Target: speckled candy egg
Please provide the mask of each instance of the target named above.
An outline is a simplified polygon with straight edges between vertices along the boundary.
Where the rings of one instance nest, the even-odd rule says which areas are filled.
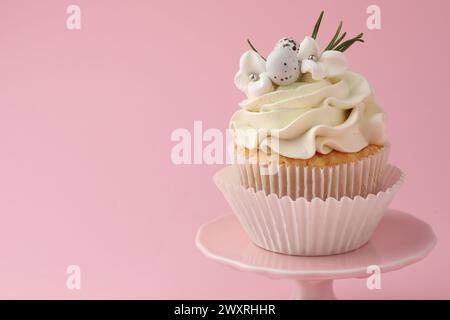
[[[286,37],[281,39],[276,43],[275,49],[283,48],[287,48],[292,50],[297,53],[298,53],[300,44],[294,39],[291,37]]]
[[[297,53],[291,49],[286,47],[278,47],[271,52],[267,58],[266,67],[266,73],[275,84],[280,85],[288,85],[293,83],[299,78],[300,74],[300,64],[297,58]]]

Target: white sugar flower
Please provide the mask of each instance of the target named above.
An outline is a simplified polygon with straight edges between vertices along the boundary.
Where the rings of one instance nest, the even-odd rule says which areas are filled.
[[[266,64],[263,58],[259,54],[252,50],[249,50],[242,55],[240,59],[240,68],[235,76],[234,81],[237,88],[246,93],[248,98],[254,98],[273,91],[273,85],[271,79],[265,74]]]
[[[324,78],[336,76],[345,72],[347,68],[347,61],[345,56],[342,52],[334,50],[329,50],[321,52],[318,44],[315,39],[307,36],[301,43],[299,48],[298,59],[301,60],[301,72],[304,73],[310,72],[314,80],[320,80]]]

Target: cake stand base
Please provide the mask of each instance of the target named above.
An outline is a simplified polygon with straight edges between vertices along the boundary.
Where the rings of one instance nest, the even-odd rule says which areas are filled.
[[[333,287],[333,280],[353,278],[366,278],[372,274],[374,268],[380,272],[388,272],[401,269],[426,257],[437,241],[431,226],[407,213],[389,209],[369,242],[357,250],[337,255],[312,257],[283,255],[265,250],[253,244],[248,237],[234,215],[223,216],[200,227],[196,237],[196,244],[200,251],[208,258],[242,271],[257,273],[274,279],[289,279],[293,281],[292,299],[336,299]]]
[[[333,287],[333,280],[319,280],[315,281],[301,280],[293,280],[293,287],[291,295],[291,300],[335,300],[336,298]]]

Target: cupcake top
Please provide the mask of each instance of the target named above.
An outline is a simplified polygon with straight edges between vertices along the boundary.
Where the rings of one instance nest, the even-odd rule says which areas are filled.
[[[334,150],[350,153],[359,151],[371,144],[382,145],[386,142],[384,126],[384,114],[382,109],[375,101],[370,87],[366,79],[360,75],[347,71],[347,61],[344,53],[353,43],[362,42],[363,33],[345,41],[345,33],[341,34],[342,21],[334,36],[322,52],[316,40],[323,14],[322,12],[315,26],[311,37],[306,36],[301,43],[290,37],[285,37],[278,41],[266,60],[249,41],[251,49],[243,54],[240,60],[240,68],[235,77],[235,85],[246,94],[247,98],[240,103],[241,109],[234,113],[230,122],[230,126],[236,146],[252,150],[266,151],[270,150],[286,157],[297,159],[309,159],[317,153],[326,154]]]

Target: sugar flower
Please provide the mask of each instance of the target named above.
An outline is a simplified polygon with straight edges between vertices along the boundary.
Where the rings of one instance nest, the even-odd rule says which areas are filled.
[[[234,81],[237,88],[246,93],[248,98],[254,98],[273,91],[273,85],[271,80],[265,72],[266,70],[266,64],[263,58],[258,53],[253,50],[249,50],[242,55],[240,59],[240,68],[235,76]]]
[[[320,80],[324,78],[336,76],[345,72],[347,68],[347,61],[345,56],[342,52],[335,50],[329,50],[321,52],[318,44],[314,38],[308,36],[301,42],[299,50],[298,57],[301,62],[301,72],[304,73],[310,72],[314,80]]]

